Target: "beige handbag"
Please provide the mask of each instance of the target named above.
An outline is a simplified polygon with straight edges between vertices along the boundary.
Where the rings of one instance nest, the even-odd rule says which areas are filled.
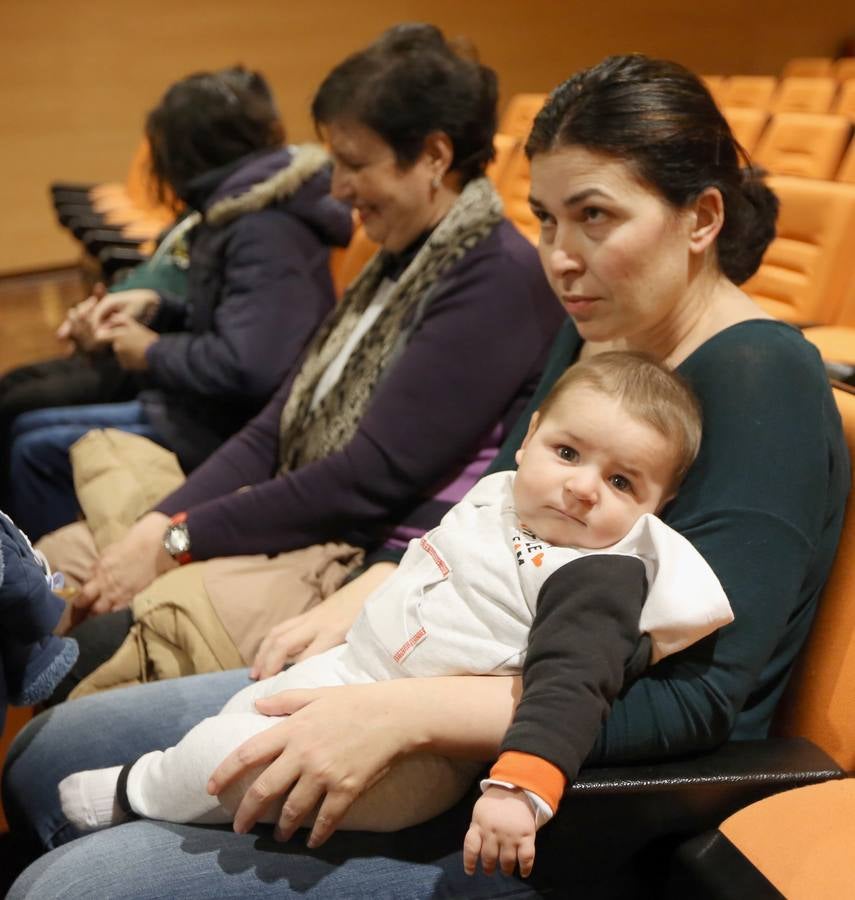
[[[341,543],[327,543],[269,557],[262,555],[228,557],[189,564],[159,577],[132,601],[135,622],[126,640],[113,657],[79,684],[70,697],[77,697],[107,689],[190,674],[237,668],[251,663],[262,640],[274,625],[308,610],[334,592],[363,560],[363,550]],[[78,499],[98,551],[123,536],[132,523],[182,482],[184,477],[173,454],[143,437],[111,429],[91,431],[72,447],[72,462]],[[78,524],[45,540],[81,545]],[[53,547],[52,557],[61,556],[61,548]]]

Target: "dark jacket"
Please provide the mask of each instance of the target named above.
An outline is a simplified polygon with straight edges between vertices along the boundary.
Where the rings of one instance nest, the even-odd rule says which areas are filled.
[[[193,183],[189,202],[203,214],[203,219],[190,233],[190,263],[185,303],[164,294],[153,326],[162,336],[147,352],[146,388],[140,395],[149,420],[188,471],[196,466],[254,415],[289,374],[311,335],[335,302],[329,267],[329,247],[348,244],[351,230],[351,210],[329,196],[329,166],[321,148],[305,147],[257,153],[224,170],[206,174]]]

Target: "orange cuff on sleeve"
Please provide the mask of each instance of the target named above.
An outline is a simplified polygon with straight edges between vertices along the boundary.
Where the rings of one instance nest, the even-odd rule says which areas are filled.
[[[507,751],[502,753],[490,771],[489,777],[498,781],[505,781],[519,788],[533,792],[543,799],[551,808],[553,812],[557,811],[562,796],[566,787],[567,779],[560,769],[546,760],[534,755],[517,751]]]

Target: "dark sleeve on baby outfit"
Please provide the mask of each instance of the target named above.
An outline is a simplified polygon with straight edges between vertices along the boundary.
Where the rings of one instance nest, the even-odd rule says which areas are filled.
[[[542,757],[559,768],[570,782],[574,780],[597,737],[613,701],[624,685],[627,669],[636,669],[638,647],[650,649],[647,640],[640,644],[639,619],[648,589],[643,562],[633,557],[601,554],[584,556],[565,565],[550,576],[540,590],[523,671],[523,694],[501,751],[518,751]]]

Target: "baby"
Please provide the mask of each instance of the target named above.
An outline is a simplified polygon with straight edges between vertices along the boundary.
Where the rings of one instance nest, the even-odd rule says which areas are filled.
[[[594,742],[615,695],[650,664],[685,647],[732,620],[730,606],[715,575],[689,543],[654,516],[674,494],[697,453],[701,435],[700,413],[693,395],[674,374],[642,354],[609,351],[571,367],[542,403],[516,456],[519,470],[486,476],[424,538],[412,541],[397,571],[369,598],[343,644],[242,690],[217,715],[198,724],[173,748],[146,754],[130,766],[76,773],[60,782],[61,806],[71,822],[81,829],[105,827],[133,814],[176,822],[226,823],[260,768],[215,798],[206,792],[207,779],[223,759],[244,741],[280,720],[257,713],[254,700],[287,689],[370,682],[401,677],[523,673],[523,695],[497,761],[484,783],[465,842],[464,865],[472,873],[480,856],[486,872],[513,856],[525,876],[533,863],[535,830],[555,813],[566,784],[573,780]],[[460,800],[482,765],[420,753],[406,758],[354,803],[340,828],[395,831],[431,818]],[[277,822],[279,807],[269,810],[265,821]]]

